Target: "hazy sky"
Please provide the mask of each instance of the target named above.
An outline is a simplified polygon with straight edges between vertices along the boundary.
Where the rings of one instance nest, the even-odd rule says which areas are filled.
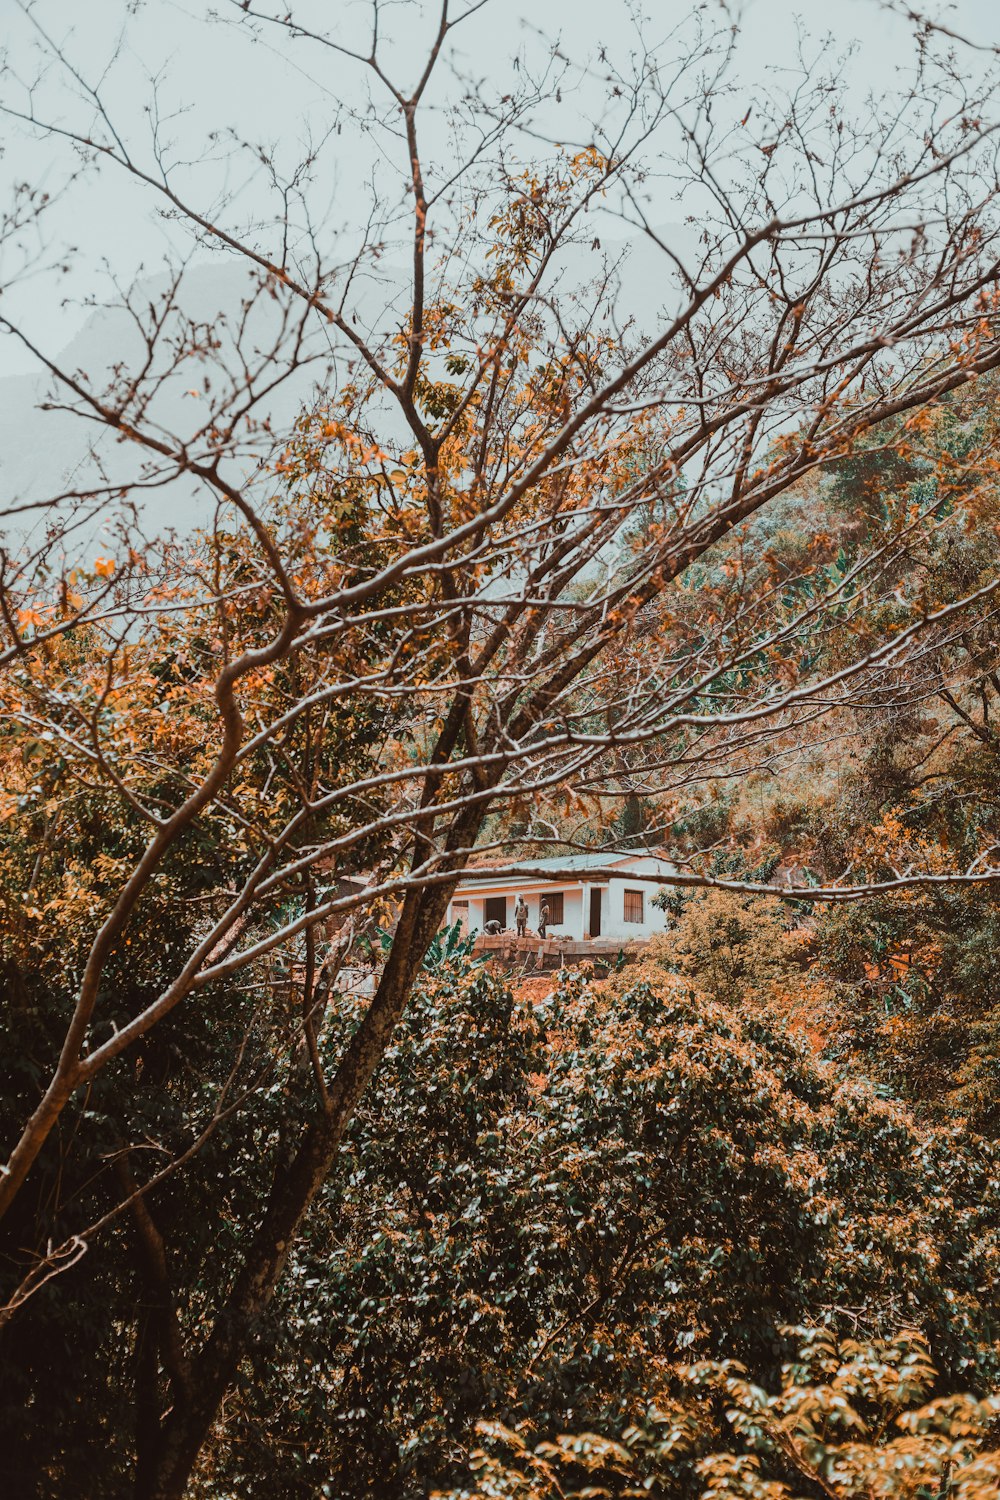
[[[368,83],[366,71],[338,57],[284,41],[275,33],[255,42],[245,29],[210,22],[211,11],[232,11],[228,0],[89,0],[34,0],[33,15],[65,49],[85,85],[100,81],[121,136],[139,159],[149,161],[151,78],[157,76],[159,107],[190,193],[208,204],[223,185],[237,191],[243,212],[250,217],[267,199],[242,166],[227,174],[211,132],[232,129],[244,138],[268,142],[289,165],[307,138],[318,139],[335,121],[343,103],[363,104]],[[30,251],[29,275],[3,292],[3,306],[54,353],[66,343],[87,315],[80,302],[98,285],[98,270],[105,261],[123,281],[160,268],[176,230],[163,223],[154,198],[113,170],[77,183],[50,215],[49,244],[71,250],[69,275],[43,274],[40,249]],[[854,47],[845,71],[858,96],[889,86],[894,70],[912,59],[906,24],[876,0],[730,0],[728,11],[743,21],[739,63],[749,102],[794,56],[799,22],[817,39],[829,30],[839,48]],[[633,43],[626,0],[491,0],[456,36],[462,64],[472,78],[500,79],[509,73],[515,53],[540,58],[539,27],[579,60],[604,47],[625,54]],[[84,123],[88,111],[71,97],[72,80],[54,63],[43,64],[38,39],[17,0],[0,0],[8,102],[24,105],[26,83],[52,119]],[[377,152],[371,140],[350,127],[330,140],[321,185],[331,223],[363,202]],[[0,193],[21,180],[56,191],[74,163],[68,144],[34,139],[29,132],[4,122]],[[412,0],[398,0],[384,9],[390,64],[408,69],[433,11]],[[960,0],[950,6],[927,0],[931,11],[981,44],[1000,43],[1000,9],[995,0]],[[364,0],[305,0],[295,8],[296,18],[360,41],[369,10]],[[698,11],[711,24],[723,18],[722,0],[646,0],[649,33],[663,37]],[[586,84],[552,110],[545,124],[570,139],[589,114]],[[8,337],[0,340],[0,373],[26,370],[30,363]],[[432,119],[427,123],[432,150],[447,152]],[[3,283],[21,267],[9,257]]]

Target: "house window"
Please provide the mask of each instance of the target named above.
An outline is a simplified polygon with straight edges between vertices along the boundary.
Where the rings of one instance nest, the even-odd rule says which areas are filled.
[[[624,922],[642,924],[644,921],[644,890],[625,889],[624,894]]]
[[[502,897],[485,898],[484,903],[484,926],[491,921],[498,921],[503,929],[507,927],[507,897]]]
[[[462,931],[467,933],[469,925],[469,904],[468,900],[454,900],[452,903],[452,920],[461,924]]]
[[[539,911],[543,903],[547,903],[549,911],[548,922],[550,926],[558,926],[564,922],[564,892],[549,892],[542,894],[539,898]]]

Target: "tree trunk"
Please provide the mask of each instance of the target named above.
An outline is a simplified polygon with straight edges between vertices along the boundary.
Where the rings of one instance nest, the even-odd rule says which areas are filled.
[[[136,1452],[134,1494],[136,1500],[148,1500],[151,1486],[155,1478],[155,1463],[159,1445],[159,1428],[161,1401],[159,1375],[158,1344],[155,1326],[155,1313],[145,1309],[140,1315],[137,1332],[136,1365],[135,1446]]]
[[[450,886],[411,893],[405,901],[387,963],[370,1008],[346,1050],[329,1091],[329,1109],[314,1116],[288,1169],[276,1178],[266,1210],[230,1296],[216,1318],[213,1331],[202,1352],[191,1361],[187,1402],[170,1413],[163,1427],[154,1482],[148,1492],[150,1500],[183,1500],[188,1481],[226,1392],[270,1302],[300,1226],[331,1171],[345,1131],[402,1014],[423,958],[444,914],[451,892]]]

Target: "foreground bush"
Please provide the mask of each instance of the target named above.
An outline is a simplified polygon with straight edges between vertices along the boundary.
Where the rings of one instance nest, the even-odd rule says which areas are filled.
[[[747,1380],[745,1368],[735,1362],[703,1363],[678,1372],[686,1399],[676,1402],[671,1412],[651,1409],[617,1441],[590,1434],[531,1445],[519,1434],[496,1424],[481,1424],[488,1446],[473,1455],[474,1482],[437,1500],[583,1500],[584,1496],[675,1495],[686,1492],[689,1472],[696,1474],[702,1500],[790,1500],[801,1491],[832,1497],[881,1497],[891,1500],[993,1500],[1000,1485],[1000,1460],[995,1431],[1000,1398],[947,1397],[927,1401],[937,1375],[924,1339],[910,1330],[887,1343],[840,1342],[824,1330],[798,1329],[802,1342],[798,1361],[783,1366],[780,1392],[772,1395]],[[699,1396],[722,1400],[733,1445],[729,1451],[698,1452],[716,1435]]]
[[[920,1128],[906,1111],[822,1070],[768,1018],[709,999],[654,964],[596,987],[573,973],[540,1005],[517,1002],[499,978],[460,961],[426,978],[294,1260],[285,1289],[201,1475],[203,1496],[413,1495],[467,1483],[479,1422],[498,1422],[528,1446],[585,1431],[599,1444],[648,1427],[650,1411],[673,1412],[690,1397],[690,1365],[700,1369],[699,1407],[715,1425],[678,1464],[676,1480],[691,1495],[714,1481],[697,1456],[725,1451],[727,1409],[743,1398],[718,1380],[779,1389],[793,1348],[783,1328],[809,1322],[839,1337],[884,1341],[906,1326],[934,1350],[937,1373],[921,1362],[920,1398],[992,1391],[998,1371],[997,1269],[1000,1264],[1000,1161],[995,1148],[960,1129]],[[752,1486],[762,1456],[737,1424],[738,1449],[726,1473],[739,1495],[782,1493]],[[816,1385],[816,1360],[834,1358],[817,1333],[807,1384]]]

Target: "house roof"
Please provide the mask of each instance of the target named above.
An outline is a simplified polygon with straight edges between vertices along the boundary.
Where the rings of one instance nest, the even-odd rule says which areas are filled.
[[[521,868],[543,871],[551,869],[561,869],[585,870],[589,868],[604,868],[630,859],[660,857],[643,850],[621,850],[617,851],[591,852],[552,856],[536,859],[518,859],[510,861]]]
[[[591,869],[605,869],[638,860],[652,859],[669,864],[663,855],[647,850],[634,849],[628,850],[577,853],[532,859],[512,857],[508,862],[522,872],[535,871],[541,879],[550,871],[577,871],[582,874]],[[494,867],[467,867],[461,879],[461,886],[473,884],[515,884],[524,877],[520,875],[498,873]]]

